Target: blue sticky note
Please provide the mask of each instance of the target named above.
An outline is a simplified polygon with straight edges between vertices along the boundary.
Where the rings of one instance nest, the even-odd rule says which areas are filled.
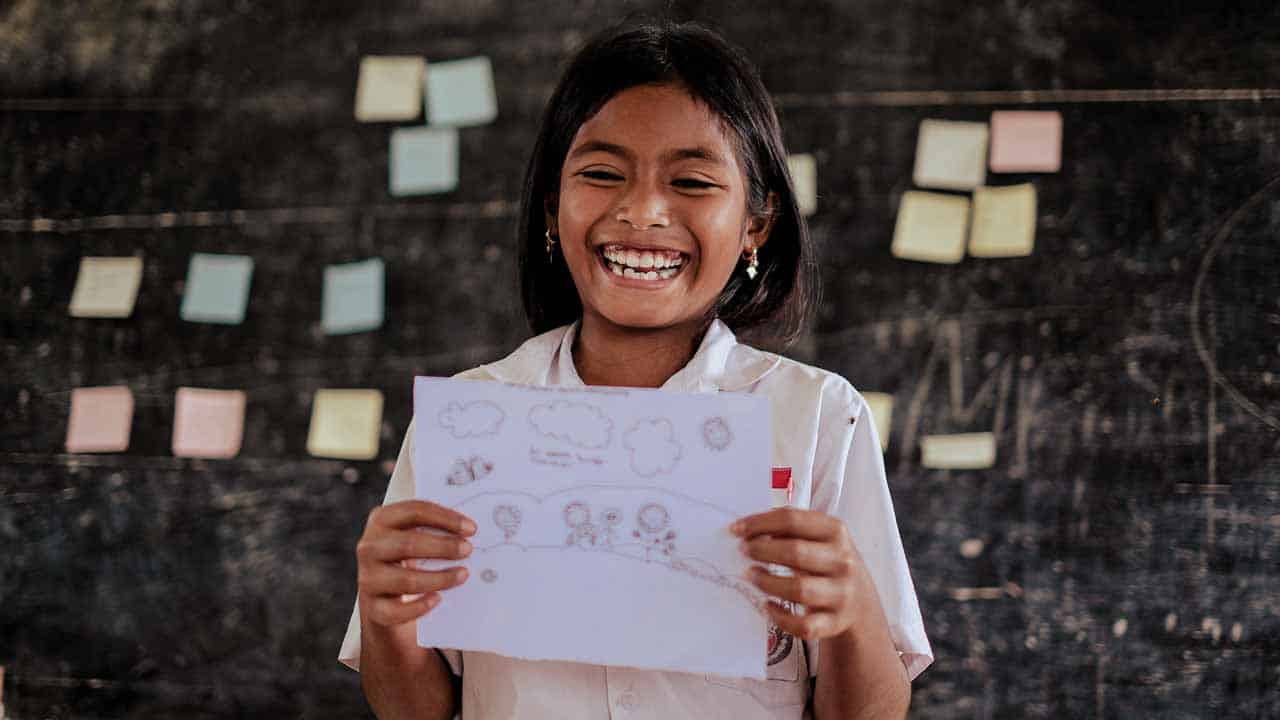
[[[322,304],[322,327],[325,334],[346,334],[374,330],[382,325],[384,317],[384,261],[378,257],[363,261],[339,265],[331,265],[325,268]]]
[[[191,256],[180,313],[181,319],[191,322],[226,324],[240,324],[245,318],[253,266],[253,258],[241,255],[197,253]]]
[[[393,196],[419,195],[451,191],[457,187],[459,174],[459,145],[458,130],[450,128],[409,127],[395,129],[391,134],[390,175],[390,191]]]
[[[451,61],[428,63],[426,75],[426,111],[428,123],[432,126],[462,127],[491,123],[497,117],[497,102],[491,62],[489,58],[481,56]]]

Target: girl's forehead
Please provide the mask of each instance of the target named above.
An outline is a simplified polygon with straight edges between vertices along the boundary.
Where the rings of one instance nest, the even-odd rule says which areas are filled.
[[[724,122],[707,104],[689,94],[681,85],[637,85],[618,92],[580,126],[571,144],[570,151],[585,144],[602,142],[630,149],[638,155],[662,154],[668,151],[701,148],[731,164],[737,161],[735,149]]]

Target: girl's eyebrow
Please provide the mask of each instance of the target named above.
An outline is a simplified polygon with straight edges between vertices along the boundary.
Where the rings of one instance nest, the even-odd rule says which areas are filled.
[[[701,160],[722,165],[728,164],[721,154],[704,146],[674,149],[664,154],[663,159],[667,163],[688,159]],[[569,155],[570,159],[595,152],[601,152],[621,157],[629,160],[634,158],[634,153],[629,149],[619,144],[598,140],[591,140],[583,143],[572,151]]]

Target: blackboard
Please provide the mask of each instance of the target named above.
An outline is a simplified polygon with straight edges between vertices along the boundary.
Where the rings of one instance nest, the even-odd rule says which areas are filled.
[[[379,502],[410,411],[411,376],[449,373],[504,355],[527,335],[515,298],[512,234],[521,175],[541,107],[571,50],[593,31],[634,12],[708,21],[751,52],[776,96],[790,150],[816,155],[821,199],[811,226],[820,245],[825,302],[794,356],[844,374],[862,389],[893,393],[896,404],[887,461],[901,528],[938,662],[915,683],[913,718],[1280,717],[1280,543],[1280,127],[1280,13],[1263,3],[929,2],[469,3],[65,3],[22,0],[0,7],[0,343],[0,659],[11,717],[352,716],[367,712],[355,675],[334,661],[354,594],[354,546],[368,509]],[[888,251],[898,200],[910,186],[917,124],[926,118],[985,121],[993,109],[1059,109],[1065,120],[1064,170],[1033,179],[1040,197],[1036,252],[1029,258],[932,265],[895,260]],[[388,125],[355,123],[351,104],[362,54],[410,54],[440,60],[486,54],[494,63],[500,110],[496,123],[462,131],[462,185],[447,196],[395,201],[386,191]],[[320,387],[379,387],[388,400],[378,461],[314,460],[305,449],[311,394]],[[234,461],[174,459],[168,445],[177,386],[244,388],[250,397],[244,448]],[[186,324],[177,315],[188,258],[196,251],[246,253],[257,262],[247,319],[239,327]],[[375,255],[387,261],[387,321],[379,332],[329,337],[318,331],[321,266]],[[62,448],[72,387],[128,384],[137,399],[132,444],[124,454],[67,455]],[[137,309],[129,320],[70,319],[66,311],[80,256],[139,254],[147,261]],[[918,438],[931,432],[995,431],[999,461],[991,471],[934,471],[920,467]]]

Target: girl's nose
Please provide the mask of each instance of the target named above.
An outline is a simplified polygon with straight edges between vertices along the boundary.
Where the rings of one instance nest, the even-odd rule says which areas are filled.
[[[635,183],[621,199],[617,211],[616,220],[639,230],[668,227],[669,223],[668,210],[664,196],[660,188],[655,187],[650,183]]]

